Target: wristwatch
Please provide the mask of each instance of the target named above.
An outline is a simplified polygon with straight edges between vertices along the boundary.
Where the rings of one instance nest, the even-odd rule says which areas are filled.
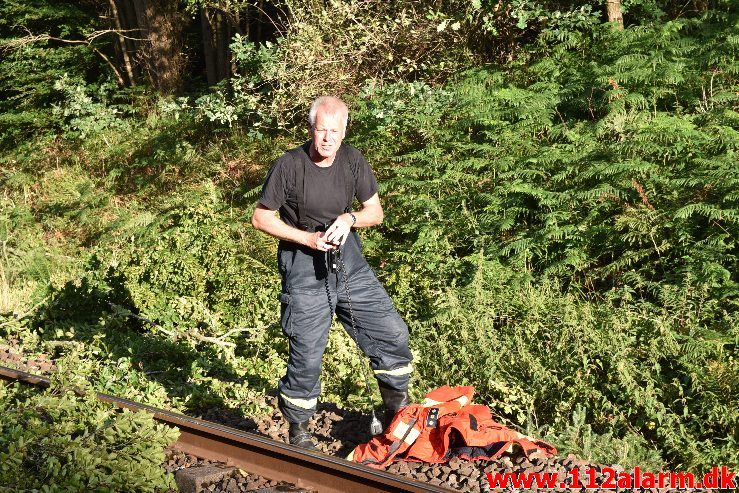
[[[357,220],[356,216],[353,213],[349,212],[349,216],[350,215],[352,219],[352,223],[351,227],[353,227]]]

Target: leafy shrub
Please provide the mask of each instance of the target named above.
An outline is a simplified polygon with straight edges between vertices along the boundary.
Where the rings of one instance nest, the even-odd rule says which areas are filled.
[[[62,93],[63,97],[62,101],[54,106],[53,113],[63,122],[63,127],[70,137],[83,139],[105,130],[126,131],[131,123],[125,119],[125,113],[119,108],[110,104],[109,99],[116,88],[114,84],[100,84],[95,87],[97,94],[92,95],[87,87],[73,81],[66,74],[54,83],[54,89]]]
[[[260,246],[260,234],[243,226],[246,220],[242,217],[229,217],[229,211],[224,209],[217,191],[207,184],[202,188],[174,197],[162,206],[158,214],[142,213],[121,224],[110,232],[111,240],[99,247],[89,266],[89,273],[81,283],[61,291],[50,302],[47,308],[51,321],[84,301],[101,303],[101,311],[110,311],[113,307],[146,321],[144,327],[195,343],[212,342],[233,346],[229,339],[243,332],[260,333],[272,322],[274,303],[279,289],[272,274],[268,252],[254,247]]]
[[[470,71],[442,88],[402,83],[366,92],[358,104],[362,125],[353,128],[356,145],[367,150],[382,180],[386,222],[367,242],[373,260],[399,307],[411,321],[413,346],[420,356],[417,362],[419,392],[440,384],[473,384],[505,420],[547,430],[574,450],[590,452],[604,460],[615,460],[614,451],[635,448],[623,462],[705,468],[720,462],[736,463],[736,407],[729,382],[737,376],[735,337],[737,274],[737,172],[732,164],[739,144],[735,130],[738,83],[733,42],[724,43],[736,21],[735,14],[720,21],[683,21],[619,31],[598,28],[591,39],[574,32],[542,39],[540,61],[506,71],[491,69]],[[588,417],[588,427],[572,417],[578,412]],[[605,443],[617,444],[608,453]]]
[[[662,281],[680,286],[687,277],[714,287],[718,296],[730,296],[737,291],[737,196],[733,191],[739,182],[733,162],[739,143],[734,130],[737,80],[730,57],[737,47],[720,43],[727,31],[704,25],[702,41],[689,36],[691,23],[669,24],[660,27],[631,29],[621,33],[604,30],[589,49],[595,58],[578,66],[566,43],[554,49],[553,56],[509,77],[495,70],[472,71],[442,90],[399,84],[382,89],[363,104],[357,139],[367,143],[384,179],[388,216],[385,226],[389,238],[402,238],[401,243],[384,242],[384,251],[409,250],[430,276],[436,276],[445,259],[463,257],[482,248],[488,255],[519,261],[536,271],[559,275],[589,291],[629,285],[645,295]],[[713,80],[713,93],[704,95],[707,81]],[[695,53],[693,64],[685,62],[685,53]]]
[[[60,371],[54,375],[51,388],[47,391],[24,388],[19,384],[0,388],[0,484],[9,485],[16,491],[37,490],[52,492],[63,491],[98,491],[102,492],[131,491],[154,492],[175,487],[173,476],[166,473],[163,467],[165,447],[177,440],[178,431],[156,423],[149,413],[114,409],[96,399],[89,384],[85,383],[82,363],[74,355],[58,361]],[[88,392],[84,395],[76,394],[81,389]]]
[[[378,1],[362,2],[335,0],[322,7],[309,0],[286,0],[280,4],[284,14],[281,35],[276,41],[258,45],[241,36],[235,36],[231,48],[241,73],[241,95],[234,96],[235,106],[243,100],[248,108],[253,107],[263,121],[273,121],[280,126],[292,125],[301,120],[307,107],[314,98],[325,93],[330,83],[330,92],[339,96],[354,93],[369,80],[380,84],[388,80],[411,80],[420,78],[433,81],[441,81],[462,68],[470,65],[475,57],[465,41],[465,16],[469,6],[462,2],[451,2],[442,9],[431,2],[404,5]]]
[[[544,279],[532,280],[530,275],[486,260],[481,254],[467,260],[467,269],[474,271],[474,278],[464,287],[446,290],[437,296],[437,311],[430,320],[412,322],[414,348],[422,357],[416,365],[422,389],[444,384],[475,385],[481,400],[488,402],[501,418],[515,424],[548,430],[574,449],[591,453],[597,460],[613,460],[616,447],[608,449],[607,443],[629,442],[635,449],[621,461],[635,465],[648,458],[648,464],[657,467],[663,461],[686,468],[706,468],[719,462],[738,464],[736,433],[739,406],[734,389],[739,370],[734,342],[737,313],[727,314],[718,301],[705,299],[708,290],[688,286],[677,292],[664,292],[659,307],[648,303],[628,303],[620,306],[614,292],[609,300],[586,301],[580,295],[563,293],[557,283]],[[588,417],[587,430],[578,414]]]

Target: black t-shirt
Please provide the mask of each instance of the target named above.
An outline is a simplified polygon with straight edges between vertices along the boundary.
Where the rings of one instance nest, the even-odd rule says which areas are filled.
[[[347,190],[346,180],[353,180],[354,197],[361,203],[371,198],[378,190],[377,182],[371,168],[364,157],[356,148],[342,143],[331,166],[323,168],[318,166],[309,158],[310,141],[303,145],[285,153],[273,163],[265,180],[259,202],[269,210],[279,210],[281,219],[294,227],[298,227],[298,206],[295,192],[296,184],[296,166],[305,166],[304,184],[305,216],[311,231],[317,226],[332,221],[350,206]]]

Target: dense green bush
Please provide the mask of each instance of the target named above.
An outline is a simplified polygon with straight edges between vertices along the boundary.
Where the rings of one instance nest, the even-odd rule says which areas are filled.
[[[616,32],[607,27],[595,31],[592,39],[573,32],[561,41],[541,43],[543,58],[512,71],[474,70],[438,90],[423,84],[400,83],[366,93],[358,103],[360,125],[353,128],[356,144],[368,150],[382,180],[387,221],[367,241],[372,258],[402,311],[412,322],[412,341],[419,355],[417,382],[423,389],[447,383],[472,383],[502,417],[516,423],[548,428],[571,449],[589,448],[594,455],[613,460],[614,442],[632,450],[622,462],[704,468],[723,461],[735,464],[738,422],[733,384],[738,375],[736,344],[739,235],[736,153],[739,148],[737,38],[731,36],[739,21],[735,15],[702,22],[686,21]]]
[[[178,431],[156,423],[150,413],[119,410],[96,399],[92,387],[85,382],[84,363],[71,354],[66,359],[58,360],[59,370],[52,379],[52,387],[47,391],[25,388],[18,384],[0,387],[0,483],[14,491],[43,491],[47,492],[82,491],[116,492],[124,491],[156,492],[175,487],[173,475],[166,473],[163,467],[165,447],[177,440]],[[86,395],[79,395],[79,390],[86,391]]]
[[[594,435],[607,435],[610,439],[589,451],[599,458],[627,464],[658,467],[663,460],[678,468],[707,468],[720,462],[739,464],[737,428],[739,419],[736,383],[739,379],[739,366],[734,345],[739,319],[737,312],[727,313],[718,300],[707,299],[709,288],[686,286],[675,293],[665,286],[658,306],[644,302],[623,303],[616,291],[600,302],[582,300],[581,295],[564,293],[557,283],[543,279],[533,280],[530,275],[477,256],[468,260],[476,275],[464,288],[445,290],[438,298],[438,308],[432,320],[413,323],[414,346],[423,357],[417,364],[419,381],[475,385],[482,400],[489,403],[500,417],[539,433],[543,424],[566,449],[577,448],[578,435],[566,437],[576,416],[584,414]],[[629,457],[618,457],[619,440],[631,441],[631,451],[621,451]]]
[[[419,267],[432,275],[446,259],[465,256],[481,249],[488,255],[518,260],[536,272],[556,274],[590,292],[627,285],[643,295],[663,282],[679,286],[688,280],[711,285],[717,297],[728,298],[737,295],[739,217],[735,155],[739,146],[737,119],[739,76],[735,59],[739,41],[729,33],[738,24],[736,15],[723,25],[702,24],[700,35],[694,36],[694,23],[670,23],[648,29],[639,27],[622,33],[604,27],[588,48],[590,60],[573,51],[569,40],[546,51],[548,57],[509,76],[496,70],[474,70],[441,90],[403,83],[368,95],[362,105],[358,141],[366,143],[385,178],[388,210],[386,252],[400,247],[421,261]]]
[[[248,217],[224,207],[218,191],[210,184],[204,188],[180,195],[163,204],[156,214],[142,214],[112,233],[117,239],[104,247],[102,268],[112,271],[132,304],[126,308],[154,322],[166,332],[199,339],[225,337],[229,331],[249,330],[253,332],[270,324],[263,317],[278,295],[279,287],[272,275],[272,251],[260,247],[261,239],[258,233],[247,227]]]

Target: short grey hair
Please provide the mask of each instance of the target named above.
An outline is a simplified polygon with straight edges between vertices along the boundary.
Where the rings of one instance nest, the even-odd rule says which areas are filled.
[[[344,130],[346,130],[348,119],[348,107],[341,99],[330,96],[322,96],[315,99],[311,105],[308,117],[308,121],[311,128],[314,128],[317,114],[319,108],[324,108],[329,114],[336,115],[338,114],[341,118]]]

